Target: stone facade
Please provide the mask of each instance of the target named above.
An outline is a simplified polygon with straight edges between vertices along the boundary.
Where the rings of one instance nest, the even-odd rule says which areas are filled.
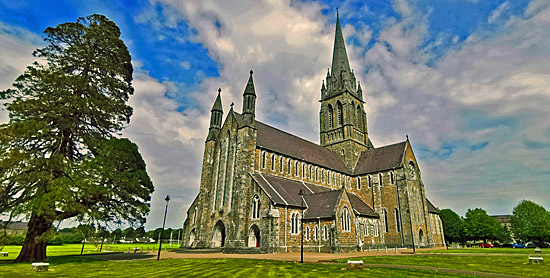
[[[438,211],[426,197],[420,171],[409,141],[376,148],[369,141],[362,89],[349,65],[340,24],[337,18],[332,67],[321,87],[320,132],[320,145],[302,139],[255,120],[256,95],[252,70],[244,91],[242,115],[231,108],[224,122],[220,90],[212,108],[209,133],[205,145],[199,194],[189,208],[184,225],[184,238],[182,248],[223,248],[225,252],[278,252],[299,251],[303,234],[304,248],[309,251],[326,252],[341,252],[380,247],[405,247],[414,245],[418,247],[443,246],[444,236]]]

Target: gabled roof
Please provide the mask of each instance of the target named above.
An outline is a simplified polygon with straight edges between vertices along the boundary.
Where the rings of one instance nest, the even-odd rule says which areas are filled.
[[[353,174],[357,175],[364,174],[386,170],[399,167],[402,163],[406,145],[406,141],[378,148],[366,150],[361,153],[356,164]]]
[[[256,120],[255,125],[257,129],[257,146],[289,156],[299,159],[344,173],[351,174],[350,170],[344,164],[337,154],[328,149],[316,144],[265,124]]]
[[[304,215],[304,219],[331,218],[335,215],[338,204],[343,191],[342,189],[336,190],[326,187],[289,179],[268,174],[257,172],[251,175],[254,180],[266,194],[275,205],[286,205],[305,209]],[[352,193],[348,192],[349,199],[353,210],[358,215],[370,217],[380,217],[370,207],[357,196]],[[299,194],[300,190],[304,191],[304,205],[302,208],[302,200]]]
[[[307,204],[307,208],[304,214],[304,219],[330,218],[335,217],[336,209],[337,205],[343,190],[335,190],[331,191],[323,192],[315,194],[305,195],[304,198]]]
[[[432,204],[430,200],[426,198],[427,204],[427,208],[429,213],[439,214],[439,209],[438,209]]]
[[[362,216],[373,217],[379,218],[379,215],[368,205],[364,202],[357,196],[353,193],[347,192],[348,193],[348,197],[350,201],[352,207],[355,213]]]
[[[275,204],[302,207],[302,201],[298,191],[303,190],[305,194],[311,194],[328,191],[332,190],[329,188],[303,183],[303,182],[257,172],[251,175],[252,177]]]

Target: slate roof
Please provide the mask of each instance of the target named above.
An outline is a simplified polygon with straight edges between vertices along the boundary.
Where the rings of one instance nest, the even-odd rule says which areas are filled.
[[[300,190],[303,190],[305,194],[313,194],[328,191],[332,189],[311,184],[307,184],[300,181],[293,180],[263,173],[255,172],[257,173],[251,174],[252,177],[275,204],[302,207],[302,203],[300,195],[298,194]]]
[[[343,191],[344,190],[330,190],[332,191],[323,192],[315,194],[305,195],[304,198],[306,202],[308,207],[304,213],[304,219],[330,218],[332,218],[335,214],[336,208],[338,204],[338,201]]]
[[[427,204],[427,208],[429,213],[439,214],[439,209],[438,209],[432,204],[430,200],[426,198]]]
[[[258,121],[256,121],[255,125],[257,129],[257,146],[283,154],[292,157],[300,159],[344,173],[351,174],[351,171],[347,168],[338,155],[330,150],[311,142],[275,128]]]
[[[386,170],[394,168],[400,167],[401,163],[402,162],[406,144],[406,141],[378,148],[366,150],[361,153],[356,164],[353,174],[357,175],[364,174]]]
[[[338,202],[343,191],[342,189],[336,190],[326,187],[303,182],[258,172],[250,175],[268,196],[275,205],[287,205],[306,209],[304,213],[304,219],[330,218],[334,216]],[[355,213],[363,216],[372,217],[379,217],[378,214],[358,197],[352,193],[348,192],[351,205]],[[302,207],[302,201],[298,191],[304,190],[304,207]]]
[[[362,201],[359,197],[352,193],[348,192],[348,196],[353,209],[355,213],[362,216],[373,217],[379,218],[379,216],[369,205]]]

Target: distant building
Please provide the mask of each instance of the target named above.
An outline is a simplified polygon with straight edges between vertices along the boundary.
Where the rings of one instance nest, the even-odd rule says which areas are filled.
[[[251,70],[243,95],[243,110],[241,114],[234,111],[232,106],[224,122],[220,93],[212,106],[209,131],[205,145],[199,194],[190,206],[184,225],[183,248],[224,248],[224,252],[275,252],[296,251],[300,250],[301,226],[302,221],[305,249],[309,251],[328,252],[354,251],[363,248],[382,246],[399,247],[416,245],[421,247],[443,246],[444,238],[439,211],[426,197],[420,170],[409,140],[376,148],[368,138],[365,104],[361,87],[350,67],[340,23],[337,19],[331,70],[321,86],[320,131],[320,145],[305,140],[256,120],[255,115],[256,93]],[[282,105],[293,100],[282,100],[271,105]]]
[[[28,222],[16,221],[18,222],[12,222],[7,225],[6,230],[7,235],[10,235],[23,234],[27,232],[27,226]],[[4,226],[6,222],[2,221],[0,221],[0,228],[4,228]]]
[[[504,226],[511,230],[511,221],[512,215],[492,215],[491,217],[495,218],[496,220]]]

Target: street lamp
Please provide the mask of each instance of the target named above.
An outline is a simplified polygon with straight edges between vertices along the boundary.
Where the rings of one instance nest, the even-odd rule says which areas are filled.
[[[302,215],[300,220],[301,224],[301,259],[300,263],[303,263],[303,219],[304,203],[303,194],[304,196],[304,191],[301,189],[300,188],[299,194],[301,198],[301,203]]]
[[[167,214],[168,204],[170,200],[170,195],[167,195],[165,199],[166,203],[166,205],[164,217],[163,223],[162,230],[159,237],[159,247],[157,259],[158,261],[160,258],[160,256],[162,244],[162,236],[165,226],[166,216]]]

